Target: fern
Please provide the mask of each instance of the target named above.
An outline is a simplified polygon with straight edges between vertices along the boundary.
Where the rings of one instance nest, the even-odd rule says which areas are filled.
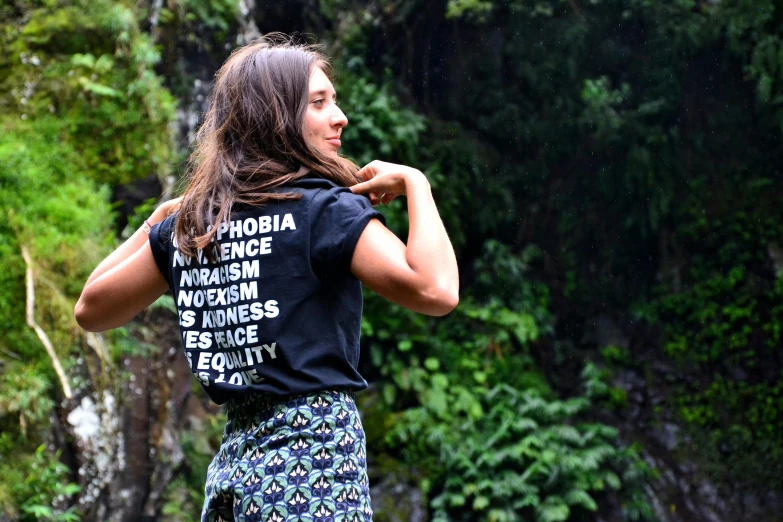
[[[434,481],[433,520],[450,521],[528,520],[557,522],[567,520],[577,511],[585,513],[597,511],[598,505],[592,494],[608,489],[621,489],[622,481],[617,472],[618,468],[631,468],[623,461],[634,458],[633,451],[616,447],[616,430],[594,424],[573,422],[575,415],[589,406],[589,401],[581,399],[550,400],[533,390],[521,391],[503,383],[486,392],[482,405],[487,413],[481,417],[440,432],[439,462],[442,467],[442,479]],[[431,425],[436,421],[427,417],[428,408],[419,408],[407,418]],[[623,477],[643,476],[643,468],[630,472],[623,471]],[[644,516],[644,510],[638,509],[635,516]]]

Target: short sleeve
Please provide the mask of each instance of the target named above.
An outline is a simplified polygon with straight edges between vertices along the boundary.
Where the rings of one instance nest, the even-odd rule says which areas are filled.
[[[325,270],[349,270],[352,257],[359,238],[370,220],[376,218],[385,224],[384,216],[372,207],[368,198],[354,194],[347,188],[336,187],[319,191],[312,201],[311,214],[311,254],[314,268]]]
[[[172,248],[172,236],[174,221],[174,215],[168,217],[164,220],[152,226],[149,233],[149,240],[154,259],[159,270],[171,288],[171,284],[169,266],[169,249]]]

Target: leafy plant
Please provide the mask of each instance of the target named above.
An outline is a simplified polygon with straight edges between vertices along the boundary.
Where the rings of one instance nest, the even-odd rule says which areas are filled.
[[[11,487],[0,484],[0,507],[5,508],[6,512],[17,513],[18,519],[23,522],[33,521],[74,522],[82,520],[76,507],[63,507],[69,498],[79,492],[80,486],[69,481],[69,468],[58,460],[60,455],[49,455],[42,444],[36,449],[35,453],[23,462],[23,472],[24,476],[20,476],[21,480],[15,483]],[[14,499],[19,507],[17,511],[13,504],[9,505],[3,502],[3,489],[10,490],[10,497]],[[6,466],[0,466],[0,470],[5,472],[10,471]],[[14,477],[18,475],[18,471],[10,474]]]

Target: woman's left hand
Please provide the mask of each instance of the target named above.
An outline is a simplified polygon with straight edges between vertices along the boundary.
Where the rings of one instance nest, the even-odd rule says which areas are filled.
[[[158,206],[148,221],[152,224],[162,221],[167,217],[178,210],[182,202],[183,197],[181,196],[167,201]]]

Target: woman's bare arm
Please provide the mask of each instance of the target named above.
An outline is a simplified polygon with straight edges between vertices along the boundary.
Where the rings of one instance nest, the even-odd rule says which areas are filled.
[[[122,326],[151,304],[168,289],[168,285],[157,267],[148,240],[143,246],[130,256],[104,272],[85,287],[75,307],[74,314],[79,325],[86,330],[98,332]]]
[[[351,188],[354,193],[369,194],[372,203],[382,202],[387,203],[400,195],[406,195],[408,199],[409,231],[407,246],[381,223],[374,219],[367,225],[358,242],[352,259],[351,272],[369,288],[391,301],[421,313],[438,316],[447,314],[457,306],[459,299],[459,277],[455,253],[438,212],[426,177],[419,171],[406,166],[374,161],[359,171],[359,177],[368,180]]]
[[[85,288],[91,284],[96,278],[120,263],[129,257],[142,247],[147,240],[147,232],[140,228],[119,247],[102,261],[95,269],[90,276],[85,284]],[[151,226],[163,220],[180,207],[182,197],[167,201],[160,205],[147,220]]]
[[[86,331],[102,331],[121,326],[126,323],[164,293],[168,287],[154,260],[146,232],[140,228],[127,240],[99,264],[88,279],[74,310],[75,319]],[[147,221],[152,225],[163,220],[179,206],[180,198],[160,205]]]

